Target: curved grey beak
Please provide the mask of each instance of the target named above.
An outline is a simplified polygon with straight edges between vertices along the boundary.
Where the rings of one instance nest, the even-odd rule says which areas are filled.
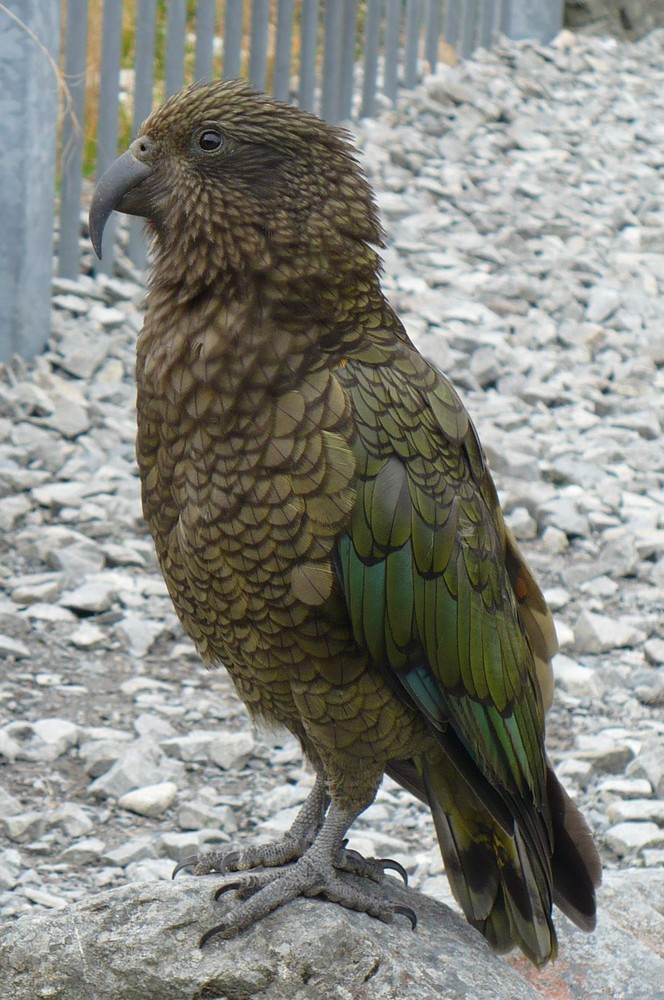
[[[101,260],[101,248],[103,232],[107,221],[112,211],[117,210],[142,216],[145,199],[128,196],[130,192],[144,181],[153,170],[150,166],[137,159],[130,148],[109,166],[97,183],[90,208],[89,217],[89,225],[90,237],[96,254]]]

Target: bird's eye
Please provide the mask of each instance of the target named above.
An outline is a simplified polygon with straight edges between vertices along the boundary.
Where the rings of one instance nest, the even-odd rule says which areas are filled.
[[[217,150],[223,143],[223,136],[216,130],[212,129],[208,129],[202,132],[198,140],[199,145],[202,150],[207,152]]]

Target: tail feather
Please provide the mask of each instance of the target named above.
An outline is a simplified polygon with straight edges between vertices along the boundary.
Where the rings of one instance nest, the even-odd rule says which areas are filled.
[[[474,789],[455,770],[439,768],[434,772],[425,765],[423,776],[451,888],[470,923],[483,933],[495,950],[506,951],[517,945],[537,965],[541,965],[556,955],[557,943],[551,915],[552,904],[551,873],[545,861],[542,865],[539,851],[528,845],[518,825],[511,837],[497,823]]]
[[[596,904],[595,891],[601,881],[601,862],[589,828],[580,812],[549,767],[547,773],[547,788],[555,846],[552,862],[554,889],[554,901],[561,911],[583,930],[593,931],[596,921]]]
[[[472,785],[469,766],[456,767],[457,761],[433,767],[425,763],[421,769],[412,761],[391,761],[386,771],[401,785],[430,805],[450,885],[469,922],[484,935],[494,950],[504,953],[516,945],[539,967],[557,955],[557,941],[552,919],[553,901],[578,927],[589,932],[595,925],[595,890],[601,879],[600,860],[587,824],[549,766],[547,770],[547,800],[541,813],[532,805],[502,802],[496,810],[497,792],[477,769]],[[511,827],[504,820],[508,809],[515,815]]]

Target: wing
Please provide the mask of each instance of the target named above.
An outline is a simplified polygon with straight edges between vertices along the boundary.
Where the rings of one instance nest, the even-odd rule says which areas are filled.
[[[527,799],[541,807],[545,800],[546,773],[543,750],[543,687],[549,700],[548,662],[555,649],[555,637],[545,603],[502,520],[497,496],[473,425],[451,383],[404,344],[391,365],[375,365],[349,360],[340,376],[355,408],[358,499],[349,531],[338,540],[338,566],[355,637],[398,682],[398,690],[424,714],[432,728],[443,734],[449,725],[484,776],[511,797]],[[531,642],[539,649],[540,680]]]

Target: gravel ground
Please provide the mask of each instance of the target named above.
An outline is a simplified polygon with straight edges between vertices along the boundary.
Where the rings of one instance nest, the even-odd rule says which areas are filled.
[[[556,702],[549,717],[548,740],[557,771],[592,823],[607,867],[664,866],[664,558],[664,31],[633,45],[563,33],[549,49],[523,44],[497,49],[426,81],[401,108],[356,126],[389,236],[384,285],[415,340],[456,382],[480,431],[508,517],[555,611],[561,641]],[[172,611],[140,512],[134,449],[133,352],[144,293],[137,276],[122,258],[118,278],[91,277],[92,258],[78,282],[54,281],[52,337],[42,358],[5,367],[0,379],[0,817],[0,916],[14,917],[38,907],[54,908],[124,881],[169,877],[174,863],[209,842],[243,842],[285,830],[312,783],[292,738],[253,731],[223,669],[206,674]],[[373,805],[355,824],[351,847],[401,860],[418,888],[448,900],[429,813],[388,780]]]

